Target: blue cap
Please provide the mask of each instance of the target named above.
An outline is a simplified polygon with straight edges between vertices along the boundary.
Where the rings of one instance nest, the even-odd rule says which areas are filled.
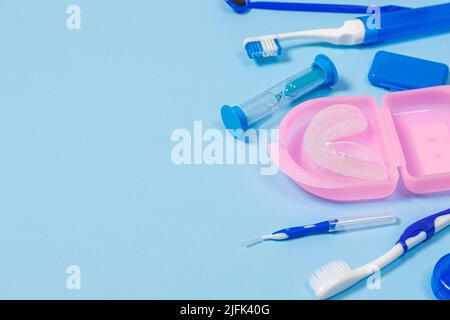
[[[238,130],[240,129],[244,131],[248,129],[248,121],[246,116],[242,109],[238,106],[234,106],[232,107],[228,105],[226,105],[222,107],[221,111],[221,115],[223,122],[225,126],[228,130]]]
[[[322,86],[332,86],[336,84],[339,78],[337,70],[335,65],[331,59],[327,56],[323,54],[321,54],[316,56],[314,63],[316,65],[323,70],[323,71],[325,75],[325,82]]]
[[[439,300],[450,300],[450,253],[439,260],[439,261],[436,265],[433,273],[432,280],[432,288],[435,295]]]

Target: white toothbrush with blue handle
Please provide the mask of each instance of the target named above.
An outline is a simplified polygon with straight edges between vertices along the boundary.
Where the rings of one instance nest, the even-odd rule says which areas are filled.
[[[396,216],[392,214],[377,214],[375,215],[371,215],[350,217],[338,218],[310,225],[290,228],[280,230],[271,234],[265,235],[254,240],[244,243],[244,246],[249,247],[267,240],[274,240],[279,241],[298,238],[312,235],[332,233],[336,232],[353,230],[369,228],[395,224],[399,222]]]
[[[244,41],[244,47],[248,55],[252,59],[259,59],[277,56],[282,54],[282,47],[280,42],[290,40],[303,39],[329,43],[337,45],[362,45],[377,43],[385,41],[396,40],[407,37],[416,37],[420,35],[443,33],[450,31],[450,3],[442,4],[419,8],[402,10],[392,12],[382,13],[378,16],[372,15],[361,17],[346,21],[342,27],[333,29],[321,29],[269,35],[259,37],[249,38]]]
[[[280,42],[291,40],[311,40],[339,45],[355,45],[363,43],[364,39],[365,31],[364,23],[358,19],[353,19],[345,22],[343,26],[339,28],[320,29],[268,35],[250,38],[245,39],[243,45],[249,58],[254,59],[260,59],[278,56],[284,52]]]
[[[315,271],[310,277],[309,282],[317,297],[321,299],[327,299],[336,295],[349,288],[361,280],[373,274],[388,265],[407,252],[425,241],[430,239],[437,233],[441,231],[450,225],[450,209],[449,209],[418,221],[407,228],[395,246],[385,254],[379,258],[363,266],[356,269],[351,269],[348,264],[342,261],[335,261],[328,264]]]

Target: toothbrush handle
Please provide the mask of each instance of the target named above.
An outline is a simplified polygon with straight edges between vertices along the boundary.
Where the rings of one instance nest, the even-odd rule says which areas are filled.
[[[416,222],[407,228],[397,243],[398,244],[402,245],[404,252],[405,253],[422,242],[430,239],[438,232],[450,225],[450,209],[441,212],[430,216]]]
[[[284,229],[278,231],[274,233],[273,234],[273,235],[280,234],[285,234],[287,237],[287,239],[292,239],[312,235],[330,233],[331,225],[329,221],[325,221],[323,222],[312,225],[296,227]]]
[[[257,9],[281,10],[286,11],[293,11],[316,12],[322,12],[345,13],[361,13],[363,14],[368,13],[369,6],[361,5],[353,5],[331,4],[300,3],[278,2],[261,2],[251,2],[251,7]],[[390,12],[408,9],[404,7],[390,5],[388,6],[381,7],[381,12]]]
[[[366,27],[366,33],[364,43],[366,44],[399,39],[412,36],[417,36],[423,34],[441,33],[450,31],[450,3],[441,4],[414,9],[385,13],[380,16],[380,26],[376,26],[372,24],[373,16],[358,17],[363,22]]]

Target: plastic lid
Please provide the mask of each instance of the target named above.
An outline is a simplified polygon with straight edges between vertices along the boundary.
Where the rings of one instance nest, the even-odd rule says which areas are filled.
[[[449,71],[448,66],[442,63],[435,62],[392,53],[384,51],[379,51],[375,56],[369,75],[369,80],[372,85],[385,88],[392,91],[416,89],[438,86],[446,84]]]
[[[239,106],[234,106],[232,107],[228,105],[226,105],[222,107],[221,111],[221,115],[223,122],[225,126],[228,130],[238,130],[240,129],[244,131],[247,130],[248,126],[248,122],[247,118],[245,114]]]
[[[440,261],[436,264],[432,278],[432,288],[435,295],[439,300],[450,300],[450,253],[439,260]]]
[[[325,82],[322,86],[332,86],[336,84],[339,78],[337,70],[335,65],[329,57],[325,55],[321,54],[316,56],[314,63],[316,65],[320,68],[322,69],[325,74]]]

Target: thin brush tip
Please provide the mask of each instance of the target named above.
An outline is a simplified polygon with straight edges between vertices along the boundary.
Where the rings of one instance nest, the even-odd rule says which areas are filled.
[[[272,235],[271,234],[269,235],[265,235],[249,241],[244,242],[242,245],[244,247],[248,248],[263,242],[266,240],[272,239]]]
[[[261,236],[260,238],[258,238],[244,242],[242,245],[242,247],[248,248],[258,244],[264,241],[265,239],[264,240]]]

